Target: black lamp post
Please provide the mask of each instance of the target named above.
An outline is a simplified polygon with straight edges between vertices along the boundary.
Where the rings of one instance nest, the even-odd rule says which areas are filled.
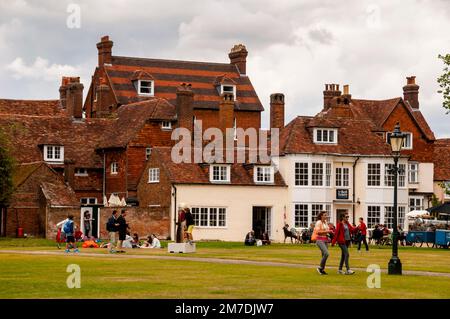
[[[397,219],[398,209],[397,197],[398,187],[398,175],[400,171],[398,164],[398,160],[400,156],[400,152],[402,148],[406,135],[401,132],[399,123],[397,123],[395,127],[394,132],[390,135],[389,140],[391,146],[394,159],[394,167],[389,172],[394,175],[394,196],[393,219],[393,243],[392,256],[388,264],[388,274],[393,275],[402,275],[402,265],[400,260],[398,256],[398,228],[397,224],[398,218]]]

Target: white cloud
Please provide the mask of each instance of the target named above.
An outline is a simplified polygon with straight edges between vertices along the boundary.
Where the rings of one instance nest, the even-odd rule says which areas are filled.
[[[12,76],[16,79],[30,79],[35,80],[54,81],[64,76],[77,75],[78,71],[75,67],[68,65],[52,64],[47,60],[37,56],[33,64],[27,65],[26,64],[21,57],[17,57],[16,59],[6,66],[6,69],[12,72]]]

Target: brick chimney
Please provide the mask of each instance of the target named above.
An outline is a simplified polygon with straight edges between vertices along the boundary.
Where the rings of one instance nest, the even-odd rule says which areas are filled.
[[[232,93],[230,93],[226,92],[226,93],[221,94],[221,100],[219,106],[219,125],[225,137],[227,127],[228,128],[233,128],[234,124],[234,97]]]
[[[178,127],[183,127],[188,129],[192,131],[193,129],[193,119],[194,115],[193,110],[193,104],[194,94],[191,88],[191,84],[183,83],[177,88],[176,109],[177,115]]]
[[[75,166],[75,162],[72,160],[67,159],[65,160],[64,161],[64,180],[69,186],[73,188],[74,186],[74,182]]]
[[[83,90],[84,86],[80,82],[80,77],[63,77],[62,84],[60,88],[60,98],[65,97],[64,105],[67,111],[68,116],[79,119],[83,118],[82,117],[83,103]],[[65,95],[63,92],[65,87]]]
[[[96,100],[95,105],[96,117],[106,117],[110,115],[111,111],[110,107],[114,104],[112,99],[111,90],[107,83],[105,78],[100,76],[99,80],[99,84],[96,88]]]
[[[325,84],[325,90],[323,91],[324,99],[324,109],[327,109],[331,107],[331,102],[333,98],[333,97],[337,97],[341,95],[341,91],[339,89],[339,84]]]
[[[245,75],[246,73],[246,58],[248,54],[248,50],[247,52],[245,45],[239,44],[234,46],[229,54],[230,62],[231,64],[236,65],[240,73],[240,74]]]
[[[414,109],[419,109],[419,101],[418,99],[419,87],[415,82],[415,76],[411,76],[406,78],[407,79],[407,83],[403,88],[404,100],[409,102],[410,106]]]
[[[285,106],[285,99],[284,94],[280,93],[274,93],[270,95],[270,128],[276,128],[280,129],[284,128]]]
[[[63,109],[64,108],[65,110],[66,106],[66,97],[67,85],[69,81],[67,80],[70,79],[66,77],[62,77],[62,80],[61,85],[59,89],[60,97],[60,103]]]
[[[101,38],[101,42],[97,43],[98,55],[98,66],[101,67],[105,64],[112,64],[112,53],[113,41],[109,40],[109,36],[104,36]]]

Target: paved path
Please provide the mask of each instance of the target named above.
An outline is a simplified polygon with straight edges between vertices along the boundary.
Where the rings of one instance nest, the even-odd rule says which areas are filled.
[[[120,254],[110,254],[88,253],[80,253],[76,254],[71,253],[70,256],[96,257],[107,258],[143,259],[174,260],[213,263],[249,265],[256,266],[289,267],[287,268],[301,268],[314,269],[318,266],[311,265],[277,262],[255,261],[232,259],[193,257],[179,257],[175,255],[170,256],[156,255],[142,255]],[[65,251],[37,251],[15,250],[0,250],[0,254],[13,254],[36,255],[66,256]],[[441,277],[446,277],[450,278],[450,273],[431,272],[423,271],[415,271],[403,270],[404,275],[430,276]],[[352,268],[355,270],[366,272],[366,268]],[[387,273],[387,269],[381,269],[382,273]],[[329,269],[333,269],[337,270],[337,267],[326,267]]]

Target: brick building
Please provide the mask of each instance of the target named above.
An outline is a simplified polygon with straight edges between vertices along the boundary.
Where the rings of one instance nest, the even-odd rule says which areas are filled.
[[[450,201],[450,194],[447,192],[450,192],[450,139],[437,139],[434,146],[434,154],[433,158],[434,162],[434,193],[440,202],[446,202]]]
[[[231,128],[260,128],[263,108],[246,72],[246,58],[248,53],[244,45],[234,46],[229,54],[230,63],[190,62],[116,56],[112,55],[112,43],[106,35],[98,45],[98,64],[92,77],[92,81],[83,104],[83,85],[77,77],[64,77],[59,88],[60,99],[43,101],[15,100],[0,100],[0,128],[8,138],[13,155],[19,164],[45,162],[49,169],[64,177],[65,185],[74,192],[83,212],[88,210],[97,218],[97,235],[101,235],[103,214],[99,209],[106,204],[103,200],[115,194],[131,205],[138,206],[137,188],[144,169],[154,147],[167,147],[173,145],[171,138],[173,127],[193,128],[194,124],[202,122],[203,131],[210,127]],[[141,220],[145,220],[145,213],[155,217],[163,212],[147,207],[143,210],[138,207],[134,209]],[[20,224],[12,221],[3,228],[5,234],[12,234]],[[37,206],[36,211],[28,213],[29,224],[39,224]],[[46,230],[27,227],[25,231],[33,235],[45,235]]]

